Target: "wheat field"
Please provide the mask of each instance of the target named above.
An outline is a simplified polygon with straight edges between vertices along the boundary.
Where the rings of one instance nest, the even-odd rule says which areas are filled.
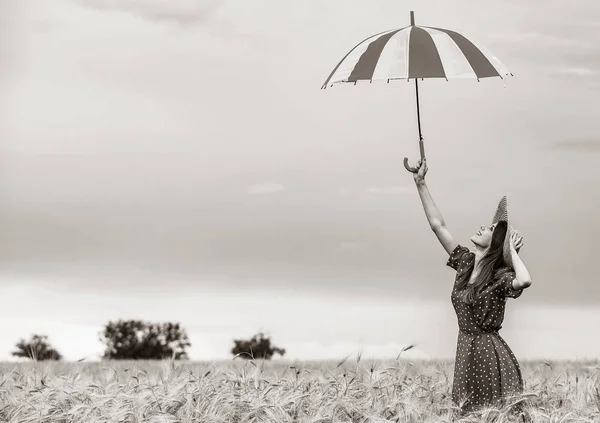
[[[385,361],[367,360],[359,356],[337,362],[307,362],[236,360],[219,362],[155,361],[110,361],[95,363],[50,362],[0,363],[0,418],[2,422],[224,422],[296,422],[300,423],[351,422],[506,422],[521,421],[569,423],[600,422],[599,362],[521,362],[525,386],[524,396],[519,400],[527,419],[508,409],[487,409],[471,415],[460,415],[450,400],[453,361],[421,361],[401,359]]]

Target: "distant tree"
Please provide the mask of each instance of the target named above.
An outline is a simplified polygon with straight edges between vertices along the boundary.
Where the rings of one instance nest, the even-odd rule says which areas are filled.
[[[29,341],[22,339],[16,344],[17,351],[10,352],[14,356],[21,357],[25,357],[40,361],[47,360],[61,360],[62,356],[56,349],[51,346],[47,339],[47,335],[41,335],[33,334]]]
[[[138,320],[119,320],[115,322],[110,321],[100,335],[100,341],[105,344],[105,351],[102,358],[109,359],[163,359],[167,358],[188,359],[186,348],[191,346],[186,331],[177,323],[151,323]]]
[[[286,353],[285,349],[272,346],[270,337],[267,337],[261,332],[252,337],[250,340],[234,340],[234,346],[231,351],[234,357],[239,355],[241,358],[248,359],[263,359],[270,360],[274,354],[278,354],[282,356]]]

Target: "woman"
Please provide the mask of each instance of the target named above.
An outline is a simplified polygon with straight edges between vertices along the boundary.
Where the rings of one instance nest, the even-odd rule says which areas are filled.
[[[464,412],[473,411],[488,405],[500,407],[523,390],[522,376],[519,364],[510,348],[498,333],[503,322],[506,297],[517,298],[531,283],[531,278],[517,251],[522,247],[522,238],[515,229],[508,226],[508,217],[506,209],[506,198],[502,199],[492,225],[483,225],[470,239],[474,246],[474,252],[456,242],[447,227],[428,190],[425,180],[427,165],[424,159],[417,164],[418,172],[413,175],[429,224],[449,256],[447,264],[457,271],[451,300],[457,315],[459,330],[452,391],[452,400]]]

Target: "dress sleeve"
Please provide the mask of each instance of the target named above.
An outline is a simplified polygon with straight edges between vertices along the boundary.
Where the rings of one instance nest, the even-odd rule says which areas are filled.
[[[458,244],[455,248],[450,255],[446,264],[448,266],[456,270],[458,270],[461,260],[464,254],[470,251],[468,248]]]
[[[519,289],[514,289],[513,284],[512,286],[513,281],[516,277],[515,271],[511,271],[503,275],[502,288],[505,297],[518,298],[523,292],[523,288]]]

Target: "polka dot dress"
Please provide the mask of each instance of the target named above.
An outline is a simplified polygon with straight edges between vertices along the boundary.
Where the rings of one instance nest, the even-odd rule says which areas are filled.
[[[463,290],[457,290],[457,282],[474,266],[475,254],[465,247],[458,245],[450,255],[447,264],[457,271],[455,282],[451,298],[458,320],[459,329],[452,392],[452,400],[464,411],[473,411],[484,405],[502,406],[508,399],[506,397],[521,393],[523,389],[522,375],[519,364],[510,348],[499,334],[504,317],[506,298],[518,298],[524,290],[515,290],[512,286],[512,282],[515,277],[514,271],[510,271],[488,284],[473,304],[465,304],[460,297]]]

